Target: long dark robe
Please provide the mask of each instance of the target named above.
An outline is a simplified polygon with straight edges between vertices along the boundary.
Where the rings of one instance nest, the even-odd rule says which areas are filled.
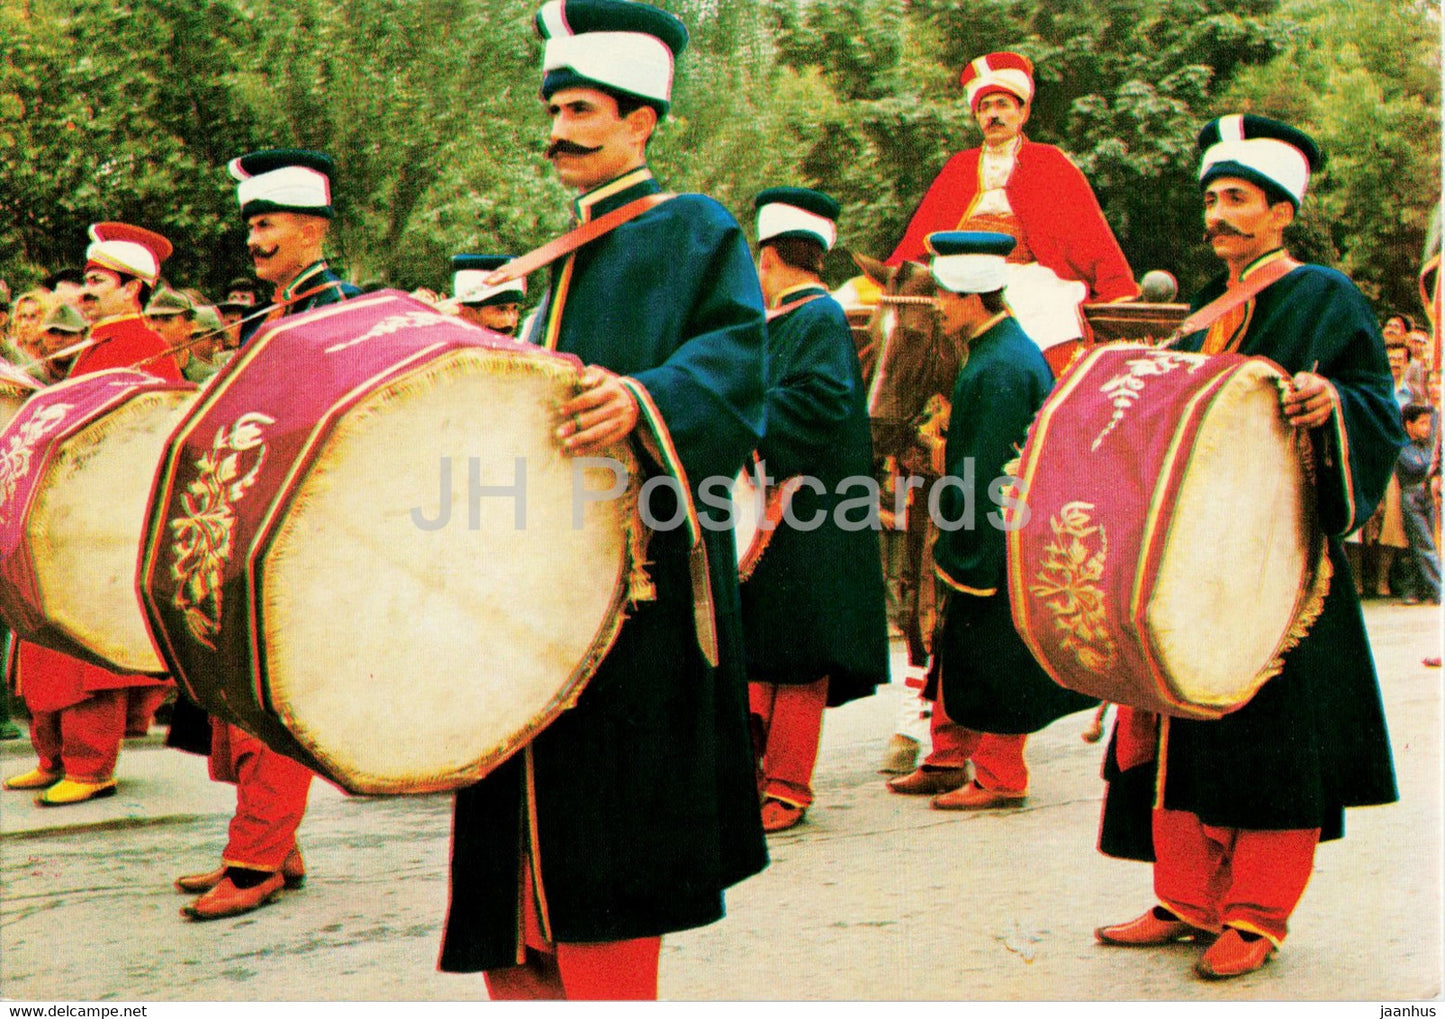
[[[778,684],[806,684],[829,676],[828,706],[837,706],[870,694],[889,679],[886,610],[876,522],[878,501],[865,484],[842,486],[845,479],[871,479],[872,449],[865,394],[850,328],[843,310],[819,284],[788,292],[780,304],[808,300],[769,323],[766,432],[757,452],[773,480],[800,475],[815,479],[819,487],[802,487],[792,499],[792,518],[805,526],[781,522],[749,580],[741,588],[749,677]],[[845,504],[844,519],[853,530],[839,525],[839,503]]]
[[[936,654],[944,707],[950,719],[976,731],[1000,734],[1034,733],[1061,717],[1096,705],[1098,701],[1059,686],[1041,669],[1012,625],[1006,581],[1006,535],[990,487],[1017,455],[1028,428],[1052,388],[1054,377],[1039,349],[1011,317],[1004,317],[973,339],[953,389],[949,428],[945,450],[946,473],[963,484],[945,488],[939,503],[940,534],[933,550],[937,571],[950,588]],[[967,490],[973,491],[972,518],[967,517]]]
[[[1328,556],[1335,572],[1322,614],[1303,641],[1286,656],[1283,671],[1242,708],[1216,721],[1164,720],[1160,745],[1162,759],[1120,771],[1112,740],[1103,773],[1108,783],[1099,848],[1109,856],[1153,860],[1150,816],[1162,771],[1164,808],[1192,812],[1208,825],[1255,830],[1322,829],[1322,840],[1342,837],[1344,807],[1391,803],[1398,798],[1380,693],[1361,610],[1340,540],[1369,518],[1382,495],[1404,438],[1380,332],[1369,304],[1346,276],[1325,267],[1305,264],[1258,294],[1235,351],[1269,358],[1290,374],[1311,370],[1330,380],[1339,396],[1338,413],[1325,425],[1312,431],[1319,519],[1328,537]],[[1197,309],[1222,294],[1225,280],[1221,277],[1194,298]],[[1205,333],[1185,337],[1179,348],[1200,351]]]
[[[578,700],[526,748],[484,781],[456,795],[451,870],[451,899],[439,966],[449,972],[514,966],[519,960],[521,866],[536,867],[544,932],[556,942],[588,942],[652,936],[710,923],[723,915],[723,890],[766,866],[748,726],[737,583],[731,531],[703,531],[721,664],[709,667],[695,630],[689,528],[680,526],[652,532],[647,557],[657,599],[633,605],[614,645]],[[721,205],[700,195],[681,195],[645,213],[557,264],[531,339],[637,380],[644,414],[635,437],[650,431],[665,464],[658,463],[639,440],[633,444],[650,471],[684,479],[693,496],[710,477],[733,478],[757,443],[763,427],[764,315],[760,288],[742,230]],[[660,189],[645,167],[579,198],[578,215],[591,219]],[[664,489],[652,501],[653,519],[668,522],[677,506]]]

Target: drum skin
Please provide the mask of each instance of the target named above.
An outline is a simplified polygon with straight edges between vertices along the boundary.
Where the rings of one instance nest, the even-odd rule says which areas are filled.
[[[1314,521],[1309,443],[1284,422],[1279,408],[1285,373],[1266,359],[1188,354],[1136,345],[1110,345],[1086,355],[1062,378],[1031,428],[1017,468],[1028,518],[1008,535],[1008,579],[1015,627],[1049,676],[1065,687],[1125,705],[1187,718],[1217,718],[1242,706],[1282,667],[1282,658],[1317,618],[1331,577],[1322,534]]]
[[[112,369],[57,383],[31,396],[0,437],[0,613],[19,637],[122,673],[160,674],[166,671],[154,647],[137,589],[137,562],[152,487],[165,440],[195,396],[195,385],[164,381],[136,369]]]
[[[574,701],[616,636],[626,599],[646,588],[636,516],[635,462],[624,446],[609,451],[616,469],[572,462],[555,443],[554,407],[575,393],[581,365],[574,359],[492,334],[395,292],[384,291],[281,320],[263,329],[215,378],[171,439],[151,509],[141,574],[146,607],[171,671],[198,703],[356,794],[424,793],[459,788],[484,777]]]

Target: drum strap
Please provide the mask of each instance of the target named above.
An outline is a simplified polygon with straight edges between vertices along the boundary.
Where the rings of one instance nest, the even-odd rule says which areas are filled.
[[[522,278],[588,244],[647,211],[674,197],[673,193],[662,192],[645,196],[628,203],[594,220],[587,221],[565,235],[512,260],[491,273],[484,281],[484,285],[491,287]]]
[[[1222,295],[1185,319],[1162,346],[1169,346],[1184,336],[1209,328],[1214,322],[1238,308],[1302,264],[1287,256],[1272,261],[1251,275],[1237,287],[1229,289]]]

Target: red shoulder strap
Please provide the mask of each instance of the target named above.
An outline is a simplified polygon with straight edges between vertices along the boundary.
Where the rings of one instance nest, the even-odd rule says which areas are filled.
[[[824,296],[820,294],[812,294],[771,310],[767,312],[766,319],[769,323],[798,308]]]
[[[673,193],[657,193],[634,200],[594,220],[588,221],[566,234],[509,262],[491,273],[483,282],[488,286],[494,286],[522,278],[593,241],[632,219],[674,197]]]
[[[1216,321],[1257,295],[1302,264],[1287,256],[1268,264],[1250,276],[1242,285],[1228,290],[1218,298],[1186,318],[1176,329],[1166,344],[1198,331],[1205,330]]]

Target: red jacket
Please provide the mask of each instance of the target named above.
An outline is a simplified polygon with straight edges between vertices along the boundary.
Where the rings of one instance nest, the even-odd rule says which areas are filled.
[[[1028,246],[1039,263],[1063,279],[1081,281],[1088,284],[1090,301],[1110,301],[1139,295],[1132,272],[1084,175],[1060,149],[1024,139],[1017,153],[1015,166],[1004,189]],[[957,229],[979,194],[978,179],[981,147],[957,153],[945,165],[925,195],[887,265],[898,265],[905,261],[927,262],[924,238],[931,232]]]
[[[27,641],[18,640],[10,665],[13,670],[12,683],[32,711],[58,711],[78,703],[94,692],[108,689],[169,684],[164,677],[120,674]],[[167,346],[159,335],[147,327],[141,315],[132,315],[103,321],[93,328],[91,336],[98,343],[78,354],[68,377],[72,378],[107,369],[132,366],[166,350]],[[170,381],[183,381],[174,356],[165,356],[140,366],[144,371]]]
[[[184,381],[174,355],[160,357],[143,364],[139,363],[166,351],[167,345],[160,335],[151,330],[139,314],[104,320],[95,325],[89,336],[96,344],[78,354],[68,377],[73,378],[102,370],[135,366],[144,371],[168,381]]]

